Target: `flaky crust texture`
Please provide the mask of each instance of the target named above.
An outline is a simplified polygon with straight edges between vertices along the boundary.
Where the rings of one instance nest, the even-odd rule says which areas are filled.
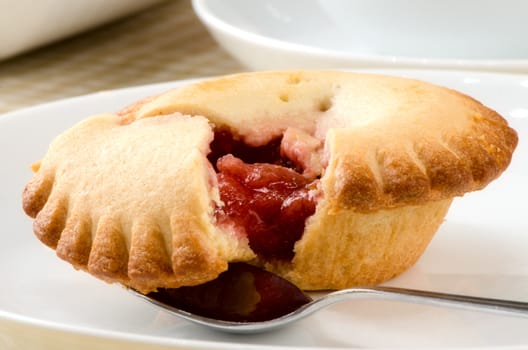
[[[58,257],[108,282],[118,282],[144,292],[160,288],[199,284],[215,278],[233,261],[248,261],[261,264],[306,289],[329,289],[379,283],[404,271],[418,259],[445,216],[452,198],[484,187],[507,168],[517,143],[517,135],[500,115],[467,96],[451,90],[419,81],[385,76],[325,71],[284,71],[241,74],[214,79],[182,87],[157,96],[147,98],[117,113],[96,116],[83,121],[54,140],[23,193],[23,209],[34,219],[34,232],[43,243],[56,250]],[[295,247],[295,258],[290,262],[259,262],[245,238],[215,225],[213,209],[221,204],[214,172],[206,157],[215,129],[227,129],[250,145],[262,145],[282,135],[292,127],[322,142],[314,142],[321,164],[319,172],[319,200],[315,214],[307,220],[304,235]]]
[[[449,89],[416,80],[376,75],[328,71],[279,71],[239,74],[206,81],[171,91],[123,110],[120,115],[124,122],[176,112],[205,116],[217,127],[226,127],[250,144],[263,144],[285,132],[290,127],[300,128],[325,142],[324,151],[326,166],[322,179],[325,197],[332,201],[335,210],[348,209],[368,211],[405,205],[415,205],[462,195],[467,192],[481,189],[503,172],[509,164],[518,140],[516,133],[499,114],[470,97]]]
[[[175,287],[200,284],[212,279],[226,269],[229,261],[250,259],[255,257],[244,240],[219,231],[211,221],[212,201],[214,197],[210,166],[205,157],[212,134],[206,118],[174,115],[146,119],[123,126],[116,115],[109,114],[92,117],[80,123],[55,139],[33,178],[26,186],[23,195],[23,208],[28,215],[35,218],[33,228],[36,235],[44,244],[56,250],[57,255],[77,268],[82,269],[108,282],[118,282],[146,293],[161,287]]]

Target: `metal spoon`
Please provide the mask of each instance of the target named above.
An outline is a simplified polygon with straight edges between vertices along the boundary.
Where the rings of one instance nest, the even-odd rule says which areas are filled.
[[[371,287],[369,288],[355,288],[342,290],[330,293],[303,305],[294,311],[274,319],[255,322],[242,321],[244,322],[225,321],[199,315],[180,309],[133,290],[131,292],[167,312],[197,324],[216,330],[233,333],[256,333],[268,331],[279,328],[303,318],[327,306],[344,301],[358,299],[377,299],[401,301],[413,303],[452,307],[462,309],[516,315],[528,317],[528,302],[485,298],[471,296],[389,287]]]

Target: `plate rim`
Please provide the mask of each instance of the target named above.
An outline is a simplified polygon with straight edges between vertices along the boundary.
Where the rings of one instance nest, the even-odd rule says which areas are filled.
[[[197,77],[143,84],[119,87],[112,89],[105,89],[62,98],[53,100],[46,101],[8,111],[4,113],[0,113],[0,127],[4,121],[18,116],[18,114],[29,113],[34,109],[49,108],[57,104],[68,103],[74,102],[79,99],[82,99],[98,95],[102,95],[125,91],[133,92],[148,89],[168,89],[182,85],[188,84],[217,77],[240,74],[247,71],[241,71],[230,74],[210,75]],[[335,67],[336,68],[305,69],[301,70],[317,71],[315,70],[326,71],[337,70],[358,73],[405,76],[410,72],[420,75],[425,74],[442,75],[446,74],[455,75],[472,75],[486,76],[492,78],[502,78],[518,80],[528,79],[528,72],[512,72],[492,71],[475,69],[463,70],[452,69],[448,67],[439,69],[428,67],[375,67],[367,68],[363,67],[351,68]],[[284,71],[289,69],[276,69],[276,71]],[[261,70],[264,71],[275,71],[273,70]]]

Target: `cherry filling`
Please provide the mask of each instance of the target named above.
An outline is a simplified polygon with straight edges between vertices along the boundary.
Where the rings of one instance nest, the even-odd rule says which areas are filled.
[[[304,170],[300,160],[293,160],[281,155],[281,139],[275,140],[264,146],[252,147],[234,139],[230,132],[218,131],[211,145],[211,151],[208,158],[215,168],[219,186],[220,198],[224,204],[216,209],[215,216],[218,223],[246,236],[253,251],[262,259],[292,259],[294,244],[303,234],[306,219],[315,212],[316,201],[315,197],[316,181],[301,174]],[[203,316],[235,322],[250,321],[266,321],[289,313],[312,300],[291,283],[269,272],[244,263],[231,263],[228,270],[223,273],[216,279],[198,286],[162,289],[148,295],[160,302]]]
[[[262,258],[292,259],[294,243],[300,239],[303,233],[306,219],[315,212],[316,201],[314,197],[315,182],[299,173],[303,169],[295,169],[295,163],[280,154],[280,139],[272,141],[268,145],[259,147],[250,147],[235,139],[226,131],[215,132],[215,138],[211,145],[209,159],[216,169],[221,201],[225,204],[216,210],[215,214],[217,222],[224,227],[229,227],[246,236],[253,251]]]
[[[207,317],[222,320],[238,322],[252,321],[256,322],[270,320],[287,314],[297,309],[312,300],[294,285],[287,281],[269,272],[244,263],[230,263],[228,270],[219,275],[216,279],[200,285],[173,289],[160,289],[156,292],[149,293],[149,297],[188,312]]]

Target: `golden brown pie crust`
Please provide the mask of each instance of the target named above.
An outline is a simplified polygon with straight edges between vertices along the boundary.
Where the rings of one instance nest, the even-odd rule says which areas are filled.
[[[109,282],[119,282],[146,292],[157,288],[199,284],[214,278],[233,261],[249,261],[263,265],[306,289],[329,289],[379,283],[404,271],[418,259],[444,218],[453,197],[483,188],[507,168],[517,143],[517,135],[500,115],[471,98],[456,91],[415,80],[375,75],[327,71],[281,71],[238,74],[192,84],[141,101],[115,114],[92,117],[59,136],[53,143],[24,192],[22,205],[28,216],[35,217],[34,232],[42,242],[55,249],[61,258]],[[206,158],[214,128],[227,129],[250,145],[263,145],[294,127],[321,141],[320,197],[315,214],[307,220],[304,236],[295,245],[295,256],[292,262],[258,261],[244,238],[215,225],[212,208],[220,203],[214,173]]]

